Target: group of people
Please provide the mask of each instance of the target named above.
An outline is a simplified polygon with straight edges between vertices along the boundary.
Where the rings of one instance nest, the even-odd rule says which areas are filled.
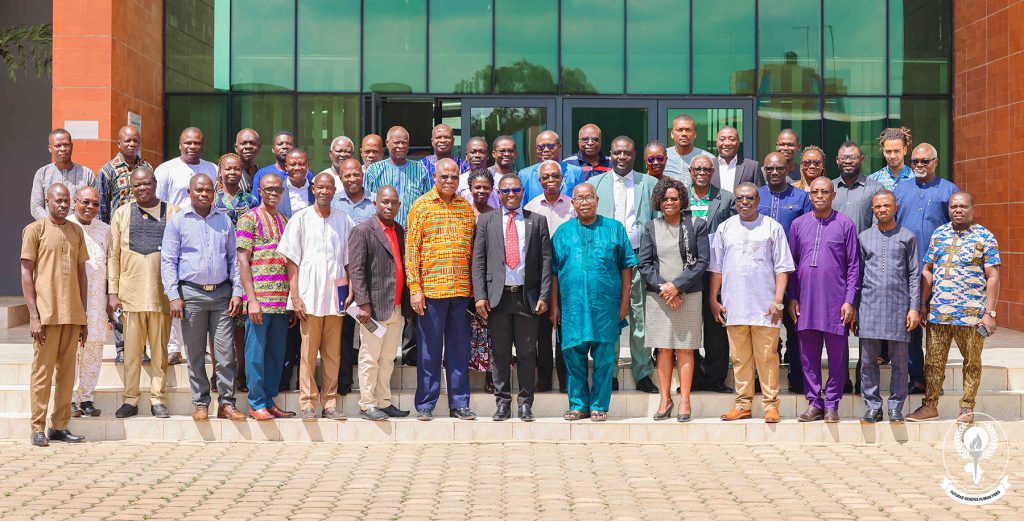
[[[274,401],[297,374],[301,420],[346,419],[337,399],[358,382],[360,416],[372,421],[410,415],[391,402],[390,382],[396,358],[417,369],[416,418],[432,420],[444,377],[450,416],[470,421],[470,370],[484,371],[496,401],[495,422],[513,417],[511,370],[518,376],[515,416],[532,422],[534,394],[553,390],[552,374],[569,397],[565,420],[607,420],[623,328],[628,327],[630,369],[638,391],[661,394],[654,420],[670,419],[676,409],[670,387],[677,372],[680,422],[690,421],[692,390],[736,393],[735,405],[721,420],[751,419],[756,380],[760,383],[765,422],[777,423],[782,328],[790,391],[805,393],[809,405],[799,421],[839,422],[838,403],[850,389],[847,345],[850,331],[860,337],[858,381],[867,409],[862,422],[882,421],[884,405],[892,422],[933,420],[952,339],[965,356],[960,421],[972,421],[984,339],[995,332],[1000,260],[995,236],[973,220],[973,198],[937,174],[937,150],[927,143],[913,147],[908,128],[885,129],[878,140],[887,165],[869,176],[861,172],[864,157],[859,144],[847,141],[837,150],[838,179],[824,177],[825,152],[784,129],[762,164],[742,156],[738,131],[727,125],[716,133],[717,156],[697,148],[694,118],[681,114],[672,122],[672,147],[654,141],[639,151],[648,173],[634,170],[638,149],[630,137],[616,136],[605,150],[600,128],[590,123],[578,130],[579,152],[562,159],[560,138],[550,130],[535,136],[537,163],[516,172],[516,140],[469,137],[457,158],[453,130],[442,123],[431,131],[432,154],[420,160],[409,159],[409,133],[400,126],[362,138],[358,154],[353,140],[339,135],[330,145],[331,166],[315,175],[291,132],[273,135],[274,162],[259,169],[260,136],[245,128],[217,165],[201,159],[204,134],[192,126],[179,134],[179,156],[154,168],[140,157],[141,135],[133,125],[119,129],[117,155],[96,174],[72,160],[73,139],[61,128],[48,136],[53,161],[36,172],[31,199],[33,222],[22,232],[22,281],[35,346],[32,373],[32,443],[83,440],[67,430],[70,416],[100,416],[93,402],[108,322],[112,323],[125,381],[119,419],[138,414],[140,366],[149,363],[151,415],[169,417],[165,385],[167,366],[187,360],[194,420],[207,420],[215,389],[218,419],[266,421],[297,416]],[[891,363],[890,398],[882,403],[879,364]],[[922,406],[903,418],[907,394],[924,391]],[[44,433],[52,373],[57,373],[51,428]],[[248,390],[248,415],[236,408],[235,390]],[[731,359],[736,391],[725,384]],[[827,378],[820,373],[823,352],[828,360]],[[927,324],[927,359],[921,346]]]

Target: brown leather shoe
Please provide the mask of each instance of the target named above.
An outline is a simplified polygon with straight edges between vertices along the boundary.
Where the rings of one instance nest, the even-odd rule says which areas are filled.
[[[240,412],[237,409],[234,405],[228,404],[223,404],[219,406],[217,413],[217,418],[222,419],[227,419],[233,421],[241,421],[245,420],[245,416]]]
[[[752,417],[752,410],[745,410],[738,407],[734,407],[734,408],[720,417],[724,421],[731,421],[743,419],[748,419]]]
[[[919,422],[937,419],[938,417],[938,413],[937,409],[923,405],[922,405],[912,413],[906,416],[906,421],[913,422]]]
[[[813,406],[809,406],[808,409],[797,417],[798,421],[803,422],[808,422],[819,421],[824,419],[824,411],[821,409]]]
[[[765,423],[780,423],[780,415],[778,409],[774,407],[766,409],[764,416]]]
[[[273,420],[277,417],[271,413],[265,408],[264,408],[254,410],[250,409],[248,416],[253,419],[260,421],[264,421]]]
[[[205,421],[209,419],[208,406],[204,405],[194,405],[194,410],[192,414],[192,419],[195,421]]]
[[[268,409],[271,414],[277,418],[291,418],[296,416],[296,413],[291,411],[286,411],[281,409],[276,405]]]
[[[959,423],[963,423],[970,424],[974,423],[974,414],[972,408],[962,407],[959,411],[957,421]]]
[[[824,416],[824,423],[839,423],[840,417],[836,409],[826,409]]]

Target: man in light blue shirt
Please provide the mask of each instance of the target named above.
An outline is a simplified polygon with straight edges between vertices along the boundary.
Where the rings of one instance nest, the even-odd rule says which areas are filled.
[[[667,149],[667,161],[663,174],[683,182],[685,186],[689,187],[691,183],[689,168],[690,162],[698,156],[704,156],[714,159],[713,155],[706,151],[693,145],[697,137],[694,118],[686,114],[682,114],[673,119],[671,134],[675,145]]]
[[[887,165],[868,177],[879,182],[886,189],[893,190],[898,183],[913,176],[912,168],[905,164],[904,159],[909,152],[912,141],[909,129],[902,128],[886,128],[879,137],[879,143]]]
[[[210,379],[206,373],[205,356],[208,335],[212,335],[214,342],[214,358],[219,398],[218,418],[240,421],[246,418],[236,409],[234,396],[236,367],[233,320],[241,311],[242,289],[238,270],[234,229],[228,217],[213,206],[214,183],[206,174],[197,174],[190,180],[189,189],[191,209],[171,216],[165,228],[161,248],[161,280],[170,304],[171,317],[181,319],[187,358],[194,420],[200,421],[209,419]]]
[[[522,201],[526,204],[545,192],[539,177],[539,169],[541,164],[547,160],[559,161],[561,150],[560,138],[556,132],[547,130],[538,135],[535,141],[537,156],[539,161],[535,164],[520,170],[518,174],[523,183],[524,195]],[[567,162],[561,160],[560,164],[563,178],[562,193],[570,197],[576,184],[583,181],[583,169]]]
[[[363,185],[363,175],[361,164],[357,159],[345,159],[340,165],[341,183],[343,189],[338,191],[332,203],[332,207],[339,209],[353,220],[354,224],[359,224],[376,215],[374,203],[375,199],[374,194],[366,191]]]

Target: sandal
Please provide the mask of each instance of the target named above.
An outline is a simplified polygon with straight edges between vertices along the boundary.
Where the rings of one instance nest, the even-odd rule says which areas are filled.
[[[583,412],[578,410],[569,410],[564,413],[563,418],[568,421],[574,421],[579,420],[583,418]]]
[[[607,411],[592,411],[590,417],[592,422],[602,422],[607,420],[608,416]]]

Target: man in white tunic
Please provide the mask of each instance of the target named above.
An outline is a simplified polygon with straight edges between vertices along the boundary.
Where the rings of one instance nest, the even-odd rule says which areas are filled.
[[[79,224],[83,229],[89,258],[85,265],[88,284],[87,291],[86,314],[88,325],[88,335],[83,346],[78,349],[76,359],[76,379],[78,383],[73,392],[72,403],[72,417],[89,416],[99,416],[101,411],[95,408],[93,402],[93,392],[97,384],[102,361],[103,346],[107,329],[107,251],[110,226],[98,219],[100,199],[98,191],[89,185],[76,191],[73,199],[74,213],[68,220]]]
[[[303,421],[316,421],[316,405],[322,405],[324,418],[344,420],[345,416],[336,405],[340,361],[340,346],[342,317],[348,296],[348,283],[346,269],[348,262],[348,239],[353,223],[347,215],[330,207],[337,189],[330,174],[320,173],[314,178],[313,185],[315,204],[294,214],[287,224],[277,249],[288,261],[288,275],[290,290],[288,309],[292,310],[300,322],[301,344],[299,381],[300,391],[300,415]],[[317,388],[314,376],[318,353],[321,359],[322,390]]]

